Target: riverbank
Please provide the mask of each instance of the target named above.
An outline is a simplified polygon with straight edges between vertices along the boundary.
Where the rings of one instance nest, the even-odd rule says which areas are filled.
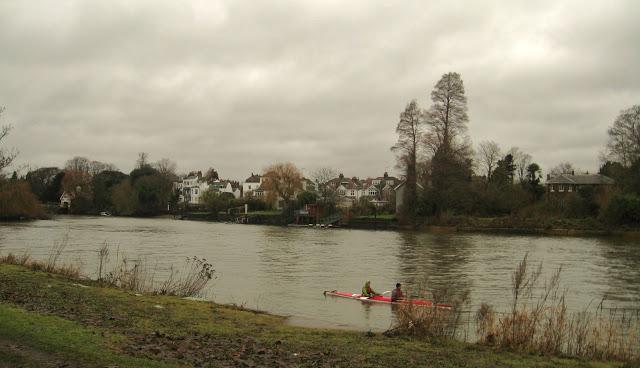
[[[622,367],[616,363],[594,362],[498,352],[468,343],[434,341],[429,342],[403,337],[386,337],[380,334],[361,333],[349,331],[301,328],[287,325],[284,317],[249,311],[240,308],[165,296],[139,295],[119,289],[102,287],[94,281],[71,280],[59,275],[33,271],[20,266],[0,265],[0,367],[39,367],[44,365],[75,367],[175,367],[179,366],[254,367],[324,366],[329,367],[373,367],[398,365],[407,367]]]
[[[507,216],[499,217],[485,217],[455,216],[443,218],[417,218],[415,226],[401,225],[395,217],[387,215],[378,217],[368,216],[352,218],[337,225],[342,228],[370,230],[414,230],[432,232],[444,232],[453,233],[457,232],[474,233],[535,235],[588,237],[599,236],[614,236],[631,238],[635,239],[640,238],[640,229],[627,227],[610,227],[593,218],[575,219],[556,218],[544,219],[537,219],[519,218]],[[247,215],[245,220],[239,222],[252,224],[284,226],[286,222],[281,215],[273,213],[266,214],[257,213]],[[238,222],[233,216],[220,214],[217,218],[204,212],[185,213],[179,218],[186,220],[221,222]]]

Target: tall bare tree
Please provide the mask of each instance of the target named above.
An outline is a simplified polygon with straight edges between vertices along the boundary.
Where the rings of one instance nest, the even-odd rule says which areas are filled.
[[[486,173],[487,182],[490,181],[492,173],[496,166],[502,155],[501,150],[498,144],[494,141],[487,140],[482,142],[478,145],[477,156],[479,164],[484,173]]]
[[[466,133],[468,120],[467,107],[467,100],[463,83],[460,74],[454,72],[450,72],[443,75],[437,83],[431,93],[431,99],[433,103],[428,111],[426,121],[430,129],[429,142],[434,152],[442,152],[445,154],[449,154],[458,150],[459,139]]]
[[[640,160],[640,105],[634,105],[634,106],[621,112],[616,119],[612,127],[608,129],[609,140],[607,146],[609,155],[615,160],[621,163],[623,166],[628,167],[638,160]]]
[[[7,167],[11,165],[11,164],[17,156],[17,151],[14,149],[6,150],[0,147],[0,176],[3,170]],[[5,125],[0,128],[0,142],[7,137],[12,128],[10,125]],[[4,111],[4,107],[0,107],[0,117]]]
[[[101,161],[93,161],[89,162],[89,174],[93,176],[105,171],[117,171],[117,169],[114,164],[99,162]]]
[[[564,162],[557,165],[549,171],[550,176],[553,177],[563,174],[572,174],[576,171],[572,164],[569,162]]]
[[[139,152],[137,161],[136,162],[136,168],[141,169],[149,165],[148,163],[149,155],[147,152]]]
[[[521,183],[527,180],[528,174],[528,170],[529,166],[532,162],[532,156],[522,151],[517,147],[512,147],[508,153],[512,155],[514,164],[516,168],[516,173],[518,178]],[[537,170],[540,170],[539,165]]]
[[[270,166],[265,170],[264,177],[265,178],[262,184],[263,189],[266,190],[271,200],[277,200],[279,196],[284,201],[285,207],[288,207],[291,200],[295,195],[299,191],[302,189],[302,172],[292,163],[287,162],[283,163],[277,163]]]
[[[419,151],[419,145],[423,139],[423,118],[424,114],[418,105],[415,99],[406,105],[405,109],[400,115],[400,119],[397,125],[396,130],[398,137],[397,143],[390,149],[396,153],[398,165],[405,173],[405,186],[402,210],[403,215],[413,217],[415,210],[415,205],[417,198],[417,166]]]
[[[338,176],[338,172],[334,169],[329,167],[322,167],[312,172],[312,178],[315,182],[318,188],[319,193],[323,200],[327,202],[334,203],[336,198],[336,190],[327,183]]]
[[[167,158],[162,158],[154,164],[154,167],[161,175],[169,177],[176,177],[177,164],[173,161]]]
[[[91,162],[88,158],[80,156],[76,156],[69,160],[65,164],[65,169],[71,171],[89,173],[90,169],[90,162]]]

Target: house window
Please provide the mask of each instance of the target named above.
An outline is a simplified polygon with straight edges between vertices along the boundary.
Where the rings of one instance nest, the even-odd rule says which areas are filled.
[[[198,194],[198,190],[196,187],[194,190],[194,194],[197,195]]]
[[[250,186],[249,184],[248,189],[251,190],[251,185]]]
[[[573,186],[572,185],[568,185],[568,192],[572,192]]]
[[[351,192],[350,190],[351,196],[355,196],[355,190],[351,190]]]
[[[559,192],[564,192],[564,184],[560,184],[559,187]]]

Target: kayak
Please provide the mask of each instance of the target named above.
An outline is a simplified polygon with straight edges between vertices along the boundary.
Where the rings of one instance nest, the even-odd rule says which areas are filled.
[[[360,294],[331,290],[333,291],[324,291],[324,296],[329,295],[330,296],[358,300],[365,302],[377,303],[396,304],[408,304],[425,306],[433,308],[434,304],[431,300],[416,299],[404,300],[392,302],[390,297],[382,295],[376,295],[372,297],[367,297]],[[436,304],[437,308],[452,310],[453,306],[449,304],[440,303]]]

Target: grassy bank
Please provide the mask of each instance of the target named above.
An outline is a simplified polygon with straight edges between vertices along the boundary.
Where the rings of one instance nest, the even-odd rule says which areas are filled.
[[[0,265],[0,367],[55,365],[64,362],[71,367],[115,366],[122,367],[232,366],[249,367],[258,366],[281,367],[348,366],[371,367],[377,366],[430,367],[610,367],[621,366],[614,363],[592,362],[500,352],[476,345],[454,342],[426,342],[422,340],[345,331],[301,328],[287,325],[282,317],[248,311],[237,308],[167,296],[141,296],[119,289],[102,287],[94,281],[79,282],[61,276],[10,265]]]

